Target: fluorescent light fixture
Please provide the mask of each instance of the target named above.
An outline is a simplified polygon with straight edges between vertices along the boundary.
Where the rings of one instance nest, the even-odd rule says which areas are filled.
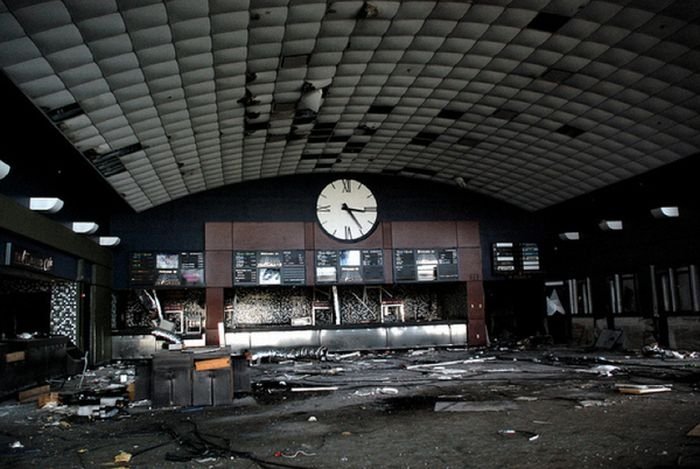
[[[10,170],[10,166],[4,162],[5,161],[0,160],[0,180],[1,180],[9,174]]]
[[[94,234],[98,230],[99,226],[96,222],[72,222],[71,227],[72,231],[78,234]]]
[[[560,239],[565,240],[571,240],[569,241],[575,240],[579,240],[580,238],[580,233],[578,232],[563,232],[558,235]]]
[[[601,230],[606,231],[617,231],[623,229],[623,222],[620,220],[602,220],[598,225]]]
[[[651,214],[656,218],[674,218],[679,217],[679,208],[676,206],[666,206],[664,207],[660,207],[651,209]]]
[[[103,236],[98,238],[98,242],[100,246],[109,247],[113,247],[119,245],[121,241],[119,237],[113,236]]]
[[[53,197],[31,197],[29,206],[30,210],[41,212],[50,213],[56,213],[62,209],[64,205],[64,203],[61,199]]]

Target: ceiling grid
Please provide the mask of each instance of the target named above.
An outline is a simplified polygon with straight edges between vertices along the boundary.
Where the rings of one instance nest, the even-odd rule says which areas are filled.
[[[0,4],[0,69],[28,96],[137,212],[215,187],[263,178],[316,172],[396,174],[454,184],[507,201],[528,210],[537,210],[698,153],[700,142],[700,4],[685,1],[529,0],[461,1],[251,0],[45,1],[3,0]]]

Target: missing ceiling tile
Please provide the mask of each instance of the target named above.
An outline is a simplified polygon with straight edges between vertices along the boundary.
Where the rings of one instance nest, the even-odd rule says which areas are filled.
[[[556,130],[556,132],[562,134],[571,138],[575,138],[579,136],[585,132],[585,130],[566,124]]]
[[[504,109],[500,108],[502,109],[498,109],[492,113],[491,117],[507,120],[511,120],[518,116],[518,113],[515,111]]]
[[[360,10],[357,15],[358,19],[364,19],[377,17],[379,13],[379,9],[375,6],[367,2],[364,2]]]
[[[376,104],[370,106],[367,112],[370,114],[388,114],[392,112],[394,108],[394,106],[390,105],[376,105]]]
[[[464,136],[457,143],[457,145],[465,146],[470,147],[475,147],[481,143],[482,143],[482,140]]]
[[[89,150],[85,152],[85,156],[90,159],[98,170],[105,178],[126,171],[126,169],[120,157],[139,151],[143,148],[140,142],[128,146],[99,155],[95,152]]]
[[[412,144],[427,146],[429,145],[437,139],[439,135],[438,133],[428,132],[419,132],[411,141]]]
[[[446,109],[442,109],[438,115],[436,116],[439,118],[449,119],[454,120],[458,120],[464,115],[465,111],[452,110]]]
[[[281,68],[289,69],[294,68],[304,67],[308,64],[309,54],[299,55],[287,56],[283,57],[282,61]]]
[[[372,127],[366,124],[360,124],[356,129],[355,134],[360,135],[372,135],[376,133],[377,129],[376,127]]]
[[[365,147],[366,143],[367,142],[348,142],[345,146],[342,151],[344,153],[358,153]]]
[[[554,33],[558,30],[571,19],[570,17],[551,13],[541,12],[528,24],[527,28],[550,33]]]
[[[540,77],[545,80],[555,83],[561,84],[573,75],[574,73],[563,70],[554,68],[550,68],[543,73]]]
[[[331,162],[324,162],[318,161],[320,162],[317,162],[314,168],[315,169],[331,169],[337,161]]]
[[[77,102],[47,111],[47,115],[53,123],[58,123],[77,116],[84,114],[84,112]]]

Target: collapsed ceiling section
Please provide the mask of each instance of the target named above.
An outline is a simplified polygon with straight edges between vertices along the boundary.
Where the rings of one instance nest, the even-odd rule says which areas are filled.
[[[3,0],[0,4],[0,67],[137,212],[191,194],[229,184],[284,175],[325,172],[349,172],[400,175],[451,183],[535,211],[697,153],[700,143],[700,5],[694,1],[498,0],[473,2],[451,1],[178,0],[62,1]]]

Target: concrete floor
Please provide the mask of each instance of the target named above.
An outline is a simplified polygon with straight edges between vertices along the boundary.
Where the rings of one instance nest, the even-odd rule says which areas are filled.
[[[262,363],[251,367],[254,392],[225,407],[152,409],[146,406],[128,407],[116,417],[95,421],[8,400],[0,408],[0,466],[73,468],[92,467],[369,468],[608,468],[700,468],[700,437],[686,436],[700,421],[700,359],[649,359],[631,355],[550,348],[525,351],[495,348],[479,350],[428,350],[364,355],[335,360],[298,360],[279,363]],[[641,395],[621,394],[614,385],[622,383],[669,385],[670,391]],[[131,454],[130,462],[114,462],[121,451]],[[308,387],[333,387],[337,390],[309,391]]]

